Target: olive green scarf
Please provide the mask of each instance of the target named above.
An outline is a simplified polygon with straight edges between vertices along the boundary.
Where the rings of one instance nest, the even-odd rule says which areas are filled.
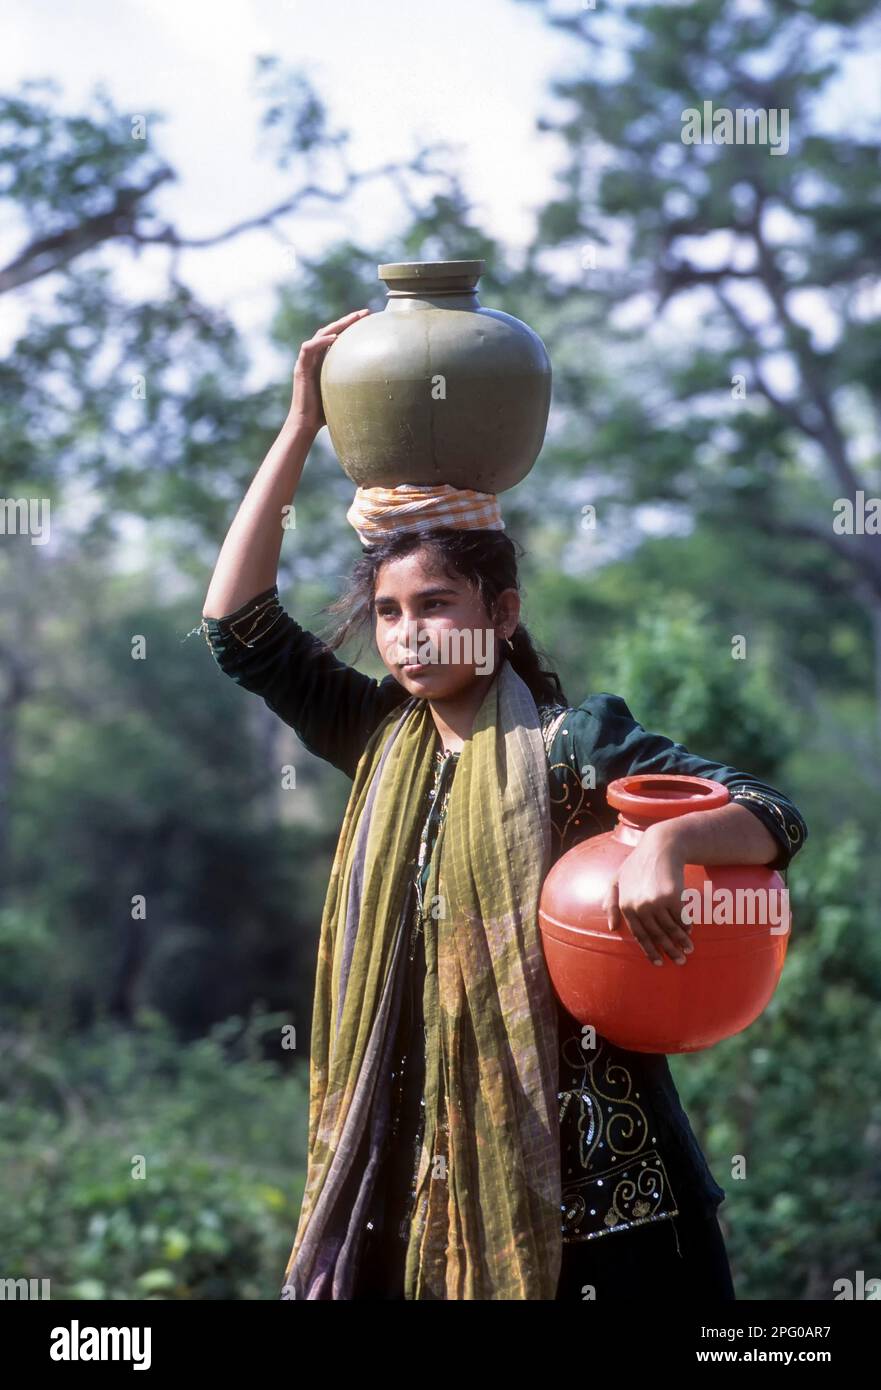
[[[562,1252],[556,1015],[537,924],[539,893],[550,862],[550,813],[546,757],[534,698],[507,660],[485,696],[460,756],[432,861],[425,899],[425,1129],[405,1271],[407,1299],[554,1299]],[[358,765],[335,856],[321,927],[311,1042],[308,1166],[303,1205],[281,1297],[315,1299],[352,1297],[364,1223],[389,1121],[389,1075],[413,901],[415,858],[435,769],[436,729],[426,700],[413,698],[386,718],[369,741]]]

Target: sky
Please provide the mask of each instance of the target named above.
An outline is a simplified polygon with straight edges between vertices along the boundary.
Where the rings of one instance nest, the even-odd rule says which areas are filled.
[[[159,190],[154,206],[186,235],[208,236],[283,199],[300,180],[277,169],[258,121],[263,107],[254,85],[254,60],[260,54],[277,54],[285,66],[302,69],[326,103],[331,128],[350,132],[349,163],[359,171],[410,158],[422,142],[444,140],[458,149],[455,163],[479,224],[515,252],[530,241],[536,213],[553,195],[565,153],[559,138],[536,130],[537,117],[555,109],[550,82],[582,71],[584,46],[547,24],[535,6],[500,0],[332,0],[21,0],[4,0],[0,90],[13,91],[24,77],[51,76],[62,84],[66,109],[78,111],[99,82],[121,110],[135,115],[159,109],[166,120],[148,124],[148,138],[178,172],[178,181]],[[180,274],[199,296],[226,309],[254,345],[256,379],[278,368],[265,334],[280,283],[295,276],[298,256],[314,257],[347,233],[381,247],[408,220],[388,187],[369,182],[344,208],[316,203],[281,225],[276,234],[257,230],[218,247],[183,254]],[[855,52],[824,104],[824,124],[852,129],[878,118],[879,47]],[[135,257],[123,251],[126,282],[137,295],[163,291],[166,252],[150,251]],[[0,350],[14,337],[26,312],[25,296],[17,296],[0,327]],[[825,348],[834,340],[835,326],[817,305],[805,306]],[[673,332],[695,324],[696,307],[673,310]],[[582,13],[582,0],[553,0],[552,13]],[[0,225],[0,254],[19,245],[13,228]],[[741,11],[755,10],[762,0],[730,0]],[[596,0],[599,12],[614,16],[615,6]],[[372,307],[380,307],[384,289],[378,281]]]
[[[457,165],[478,219],[515,247],[529,241],[535,212],[551,195],[561,151],[556,139],[534,131],[550,78],[573,65],[572,42],[552,29],[529,7],[506,0],[446,0],[440,7],[423,0],[230,0],[79,0],[75,6],[50,0],[5,0],[0,85],[9,92],[25,77],[49,75],[62,82],[67,109],[76,110],[100,81],[122,110],[135,114],[159,108],[168,119],[148,132],[179,174],[179,182],[161,191],[155,205],[190,236],[208,235],[271,205],[289,192],[293,178],[277,170],[258,124],[262,107],[254,86],[254,57],[276,53],[286,66],[301,67],[327,104],[331,127],[350,131],[349,162],[356,170],[409,159],[422,142],[443,140],[461,148]],[[221,248],[190,253],[180,262],[184,278],[209,301],[222,302],[244,328],[266,323],[275,287],[292,271],[299,250],[311,257],[348,229],[378,243],[403,223],[393,200],[367,185],[344,220],[339,208],[323,213],[320,202],[295,222],[296,245],[286,245],[264,231],[246,235]],[[125,273],[148,278],[153,271],[147,256]],[[161,261],[156,261],[156,284],[161,284]]]

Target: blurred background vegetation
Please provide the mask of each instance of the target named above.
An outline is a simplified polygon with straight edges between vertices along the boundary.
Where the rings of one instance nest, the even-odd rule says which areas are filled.
[[[362,175],[320,184],[320,156],[346,152],[316,91],[275,57],[257,63],[287,197],[198,242],[158,213],[157,198],[176,172],[163,157],[161,134],[133,140],[131,118],[102,93],[72,116],[52,82],[32,81],[0,101],[0,202],[15,249],[0,273],[0,292],[21,318],[0,364],[0,496],[52,500],[51,542],[0,537],[0,990],[4,1060],[0,1118],[0,1221],[4,1276],[51,1277],[54,1298],[277,1298],[302,1194],[313,964],[328,872],[350,783],[311,756],[261,702],[222,678],[194,627],[227,524],[287,412],[296,346],[319,325],[362,303],[380,309],[379,261],[485,257],[481,302],[524,318],[544,337],[554,364],[554,406],[541,464],[502,501],[509,533],[524,545],[524,618],[577,704],[592,690],[621,693],[641,723],[783,787],[806,816],[812,839],[788,875],[797,922],[780,990],[748,1033],[672,1065],[685,1105],[728,1199],[721,1211],[740,1298],[830,1299],[835,1278],[881,1275],[881,958],[877,829],[881,807],[881,539],[833,531],[834,500],[881,493],[877,433],[881,350],[879,141],[825,125],[823,98],[852,52],[877,40],[876,7],[859,0],[616,5],[611,28],[579,9],[524,2],[571,38],[578,73],[557,82],[536,122],[567,151],[556,196],[539,211],[533,244],[520,256],[480,225],[447,151],[430,148],[370,179],[377,200],[387,182],[407,191],[408,218],[378,246],[341,238],[282,276],[267,341],[289,365],[269,387],[250,384],[256,345],[184,283],[177,256],[266,224],[292,243],[312,201],[345,204]],[[290,613],[315,630],[358,550],[343,517],[353,492],[322,435],[307,465],[282,561],[279,590]],[[680,112],[713,97],[717,106],[789,109],[791,149],[681,144]],[[139,295],[127,270],[146,247],[167,253],[162,294]],[[144,562],[124,565],[132,520],[150,529]],[[730,1178],[733,1154],[747,1155],[747,1181]],[[281,766],[297,765],[297,789],[281,790]],[[731,661],[732,635],[747,638],[747,661]],[[147,660],[131,660],[137,635],[147,638]],[[367,651],[358,666],[383,674]]]

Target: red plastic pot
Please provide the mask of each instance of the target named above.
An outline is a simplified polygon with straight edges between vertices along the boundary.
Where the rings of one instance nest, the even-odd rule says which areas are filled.
[[[685,866],[684,885],[691,895],[683,901],[694,922],[689,929],[694,949],[679,966],[662,951],[663,968],[653,965],[622,917],[619,931],[610,931],[602,904],[614,876],[650,824],[676,816],[715,809],[731,800],[725,785],[695,776],[644,774],[615,780],[607,790],[607,801],[620,812],[615,830],[577,844],[551,867],[541,892],[539,919],[549,976],[564,1008],[580,1023],[594,1026],[598,1034],[624,1049],[650,1053],[676,1053],[702,1050],[747,1028],[767,1006],[781,976],[791,924],[785,883],[777,872],[762,866]]]

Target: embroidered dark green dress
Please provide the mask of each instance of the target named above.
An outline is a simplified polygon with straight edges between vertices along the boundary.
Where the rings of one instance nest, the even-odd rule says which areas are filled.
[[[563,1265],[557,1298],[581,1298],[584,1285],[598,1286],[598,1294],[627,1297],[643,1287],[729,1298],[735,1296],[715,1212],[726,1195],[712,1175],[682,1106],[665,1056],[624,1051],[601,1038],[590,1052],[582,1048],[582,1028],[558,1003]],[[391,675],[379,683],[339,661],[319,638],[296,623],[280,604],[275,585],[222,619],[205,619],[200,627],[220,668],[242,687],[258,694],[296,732],[307,749],[353,777],[361,752],[380,720],[410,696]],[[582,839],[613,828],[617,816],[605,800],[605,789],[614,778],[640,772],[678,772],[718,779],[767,826],[780,848],[773,866],[783,872],[808,835],[797,807],[779,791],[745,773],[701,757],[638,724],[621,697],[604,693],[588,697],[577,707],[538,705],[548,759],[554,861]],[[422,997],[425,963],[421,923],[422,894],[459,754],[444,753],[438,736],[437,776],[429,795],[421,841],[405,994],[401,1002],[394,1067],[391,1076],[393,1122],[389,1145],[365,1229],[357,1298],[402,1298],[404,1257],[421,1140],[424,1057]],[[636,1247],[621,1239],[627,1231],[643,1231]],[[594,779],[582,776],[587,765],[594,769]]]

